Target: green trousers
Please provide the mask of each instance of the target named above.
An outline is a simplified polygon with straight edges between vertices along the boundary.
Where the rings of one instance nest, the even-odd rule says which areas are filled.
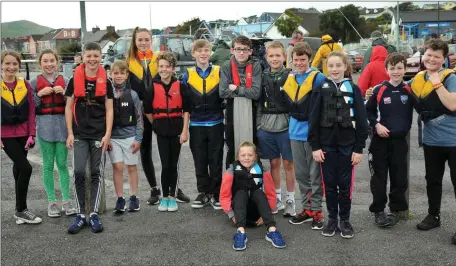
[[[56,199],[54,185],[54,177],[53,173],[54,169],[54,161],[55,159],[58,168],[60,184],[62,196],[62,201],[65,202],[69,201],[70,180],[67,160],[68,150],[65,142],[49,142],[37,137],[40,147],[40,151],[42,156],[43,162],[43,181],[49,204],[50,203],[55,203]]]

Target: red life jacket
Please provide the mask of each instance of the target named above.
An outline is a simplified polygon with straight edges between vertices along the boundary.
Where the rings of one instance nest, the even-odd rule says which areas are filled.
[[[163,85],[159,83],[153,83],[154,93],[154,98],[152,103],[153,111],[153,119],[167,118],[182,117],[183,113],[182,109],[183,105],[182,95],[180,93],[180,82],[175,80],[172,84],[170,89],[167,94]]]
[[[74,84],[74,96],[77,98],[84,97],[86,96],[85,85],[85,64],[81,64],[75,69],[74,74],[73,80]],[[107,88],[107,78],[105,69],[99,65],[96,77],[95,96],[98,97],[105,96]]]
[[[232,74],[233,82],[234,85],[239,86],[241,85],[237,65],[233,58],[231,61],[231,70]],[[246,67],[246,71],[245,75],[246,83],[245,87],[248,88],[250,88],[252,84],[253,76],[253,64],[248,64]]]
[[[36,115],[59,114],[65,114],[65,102],[63,94],[58,94],[52,93],[52,94],[41,97],[41,101],[40,105],[36,109]],[[65,81],[62,75],[59,75],[55,80],[52,85],[43,75],[38,75],[37,79],[36,92],[37,93],[43,89],[47,87],[51,87],[60,86],[65,89],[66,86]]]

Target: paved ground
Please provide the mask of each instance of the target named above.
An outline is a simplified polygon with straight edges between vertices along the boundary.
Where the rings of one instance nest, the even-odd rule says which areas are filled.
[[[311,230],[309,224],[293,226],[279,214],[275,217],[288,245],[284,250],[274,249],[264,238],[265,232],[264,228],[248,229],[248,248],[244,253],[231,250],[232,238],[235,229],[221,211],[216,211],[209,207],[201,210],[193,210],[189,204],[180,204],[178,213],[160,213],[156,207],[144,204],[149,192],[147,182],[140,166],[140,188],[141,212],[114,217],[112,211],[115,200],[112,183],[112,169],[106,167],[106,189],[108,212],[101,217],[106,231],[95,235],[87,228],[77,235],[69,235],[65,232],[72,219],[66,217],[50,218],[46,216],[46,197],[42,183],[39,147],[33,149],[29,157],[34,168],[29,190],[29,207],[43,217],[44,222],[39,225],[16,225],[13,218],[14,202],[14,187],[11,162],[2,150],[1,186],[1,239],[2,265],[26,265],[30,264],[49,265],[254,265],[456,265],[456,246],[449,244],[450,237],[456,230],[456,213],[454,193],[447,170],[444,180],[442,206],[442,227],[429,232],[419,232],[415,226],[427,213],[427,200],[425,191],[423,155],[416,142],[417,132],[415,127],[412,132],[410,183],[410,199],[411,219],[389,230],[379,230],[373,223],[373,218],[367,209],[372,197],[369,188],[369,173],[365,156],[356,171],[356,180],[351,220],[357,233],[354,239],[346,240],[337,235],[332,238],[325,238],[317,231]],[[192,156],[188,145],[183,145],[180,166],[181,188],[193,198],[197,195]],[[161,167],[154,137],[153,156],[157,175],[160,175]],[[299,201],[300,196],[298,192],[295,198]]]

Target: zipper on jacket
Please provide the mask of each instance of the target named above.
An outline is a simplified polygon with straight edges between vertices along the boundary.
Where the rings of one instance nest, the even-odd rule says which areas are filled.
[[[205,112],[207,107],[206,103],[206,99],[207,95],[206,94],[206,79],[203,79],[203,98],[204,110]]]

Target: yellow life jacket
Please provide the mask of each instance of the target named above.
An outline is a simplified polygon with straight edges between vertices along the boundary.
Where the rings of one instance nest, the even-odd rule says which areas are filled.
[[[207,94],[209,93],[215,88],[219,85],[220,79],[220,67],[212,64],[212,68],[210,74],[204,79],[200,77],[196,70],[196,67],[189,68],[187,69],[188,75],[188,79],[187,83],[194,89],[196,90],[202,94],[206,93]]]
[[[433,86],[430,80],[425,80],[425,77],[427,70],[426,70],[419,72],[413,79],[411,86],[413,94],[419,99],[423,99],[430,94],[430,93],[434,91]],[[445,69],[441,71],[440,72],[441,82],[444,83],[446,79],[450,74],[455,73],[455,70]]]
[[[128,63],[129,69],[129,71],[141,80],[143,79],[144,71],[143,65],[135,58],[131,58]],[[154,53],[153,55],[148,66],[149,68],[150,73],[153,79],[157,74],[158,72],[157,56]]]
[[[283,84],[283,89],[288,96],[290,100],[294,102],[298,102],[312,90],[313,82],[315,77],[319,72],[320,71],[313,70],[308,76],[305,80],[300,87],[296,81],[295,76],[295,74],[291,72],[288,76],[288,77],[284,85]]]
[[[29,108],[28,97],[28,90],[25,83],[24,78],[20,77],[16,77],[17,84],[13,91],[9,89],[2,79],[1,86],[1,101],[2,105],[1,112],[2,112],[1,117],[2,121],[1,122],[2,125],[10,125],[19,124],[28,120]]]

